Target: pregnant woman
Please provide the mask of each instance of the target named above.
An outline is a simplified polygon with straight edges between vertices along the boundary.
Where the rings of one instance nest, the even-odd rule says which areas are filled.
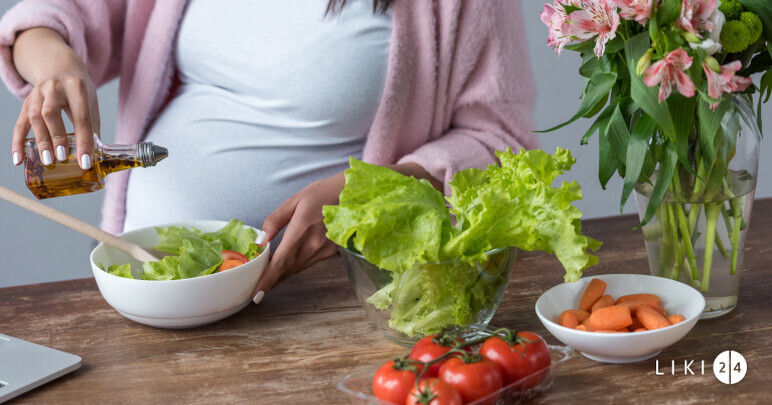
[[[115,233],[143,226],[195,219],[238,219],[265,230],[269,240],[284,232],[269,266],[256,287],[256,303],[280,280],[334,253],[336,248],[325,236],[321,206],[337,203],[349,155],[430,181],[443,191],[455,172],[470,167],[483,168],[495,161],[494,150],[537,146],[531,130],[534,97],[519,0],[405,0],[188,0],[28,0],[17,3],[0,21],[0,74],[11,92],[25,99],[13,136],[11,158],[20,165],[24,140],[32,129],[45,164],[59,158],[66,141],[62,110],[72,119],[81,167],[89,167],[94,146],[91,134],[101,132],[96,87],[118,77],[120,85],[116,143],[130,144],[145,140],[168,147],[171,156],[152,170],[125,171],[108,177],[101,227]]]

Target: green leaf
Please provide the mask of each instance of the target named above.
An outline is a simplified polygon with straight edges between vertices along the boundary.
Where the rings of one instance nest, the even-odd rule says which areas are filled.
[[[768,102],[770,97],[772,94],[772,68],[770,68],[762,77],[760,81],[759,88],[759,97],[757,109],[757,124],[761,133],[763,133],[762,128],[762,104]]]
[[[566,14],[569,15],[573,12],[576,11],[581,11],[582,9],[583,8],[571,5],[565,5],[563,6]]]
[[[648,115],[644,113],[638,120],[634,127],[628,143],[626,160],[625,164],[626,168],[626,173],[620,205],[620,212],[622,211],[634,187],[642,172],[647,155],[648,144],[656,128],[656,122]]]
[[[731,106],[732,102],[727,98],[720,102],[716,110],[711,110],[709,103],[702,99],[699,102],[698,108],[699,130],[699,142],[703,157],[708,157],[708,159],[704,159],[705,169],[709,169],[708,164],[711,156],[715,156],[715,138],[721,125],[721,121]]]
[[[681,9],[681,0],[662,0],[658,8],[657,13],[657,22],[660,27],[664,27],[669,25],[676,21],[680,15]]]
[[[654,187],[643,218],[637,227],[641,227],[647,224],[656,212],[659,207],[673,177],[678,159],[675,148],[671,142],[665,142],[662,159],[659,163],[659,167]]]
[[[668,100],[668,105],[672,116],[680,118],[674,121],[676,132],[671,135],[671,140],[674,141],[678,157],[683,167],[693,173],[689,159],[688,152],[690,142],[690,138],[693,130],[695,111],[698,98],[694,97],[688,98],[678,93],[673,93]]]
[[[568,45],[563,48],[573,51],[579,52],[583,54],[589,53],[593,53],[594,45],[593,41],[590,40],[582,42]]]
[[[621,36],[614,37],[614,39],[607,43],[605,55],[612,55],[619,52],[624,49],[625,43]]]
[[[649,87],[644,84],[642,78],[637,76],[635,69],[640,58],[650,47],[650,40],[647,33],[642,33],[628,40],[626,44],[626,52],[628,59],[628,68],[630,69],[631,85],[631,95],[636,104],[640,106],[643,110],[654,119],[666,134],[671,134],[675,133],[675,127],[668,106],[667,101],[658,102],[658,89],[655,87]]]
[[[768,53],[758,53],[751,61],[747,68],[738,73],[739,75],[744,77],[748,77],[754,74],[766,71],[772,64],[772,56]]]
[[[599,134],[599,180],[603,189],[605,189],[608,182],[617,170],[620,162],[613,150],[613,148],[609,140],[608,131],[609,125],[601,127]]]
[[[618,106],[614,111],[614,112],[608,126],[608,139],[615,155],[620,162],[625,162],[627,155],[627,146],[629,142],[630,136],[627,126]]]
[[[598,117],[591,127],[587,131],[582,138],[581,143],[582,145],[586,145],[591,137],[598,129],[606,127],[618,103],[613,100],[606,108]]]
[[[594,109],[599,102],[604,102],[616,82],[617,76],[615,73],[605,73],[598,71],[592,77],[584,98],[582,103],[577,113],[569,120],[548,130],[534,131],[540,133],[551,132],[564,127],[574,122]]]
[[[594,73],[598,70],[600,64],[600,60],[592,53],[586,53],[582,55],[583,61],[581,66],[579,70],[580,75],[587,78],[591,78]]]

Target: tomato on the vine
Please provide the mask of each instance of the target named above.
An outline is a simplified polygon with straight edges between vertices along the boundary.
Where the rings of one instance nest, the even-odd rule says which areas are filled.
[[[376,372],[373,381],[373,392],[376,397],[385,401],[401,404],[405,403],[409,392],[414,387],[417,375],[424,367],[419,364],[414,364],[404,359],[397,359],[384,363]]]
[[[428,363],[438,358],[448,352],[453,348],[454,342],[463,343],[463,339],[456,337],[428,335],[417,342],[410,351],[409,358],[417,360],[424,363]],[[430,366],[422,377],[430,378],[438,377],[438,372],[444,361],[440,361]]]
[[[439,377],[457,390],[463,399],[464,403],[468,403],[487,396],[501,389],[503,385],[501,371],[498,365],[490,360],[478,354],[466,354],[459,357],[452,357],[444,362],[439,372]]]
[[[406,405],[462,405],[463,401],[459,393],[449,384],[438,378],[423,379],[411,390],[406,401]]]
[[[544,340],[537,334],[530,332],[519,332],[514,336],[494,336],[487,339],[480,348],[479,353],[489,359],[500,367],[505,385],[515,382],[548,367],[551,363],[550,351]],[[523,382],[525,388],[530,388],[538,384],[546,373],[546,371]]]

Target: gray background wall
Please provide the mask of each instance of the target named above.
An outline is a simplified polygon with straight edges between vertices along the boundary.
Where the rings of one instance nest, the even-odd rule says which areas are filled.
[[[67,228],[35,215],[4,201],[0,201],[0,287],[91,277],[88,255],[94,244],[91,240]],[[579,58],[568,51],[559,59],[552,49],[546,46],[546,29],[539,20],[539,14],[546,0],[522,0],[526,22],[528,46],[538,92],[536,111],[536,126],[542,130],[570,117],[579,107],[582,82],[577,73]],[[592,218],[619,215],[619,198],[621,191],[621,181],[615,177],[604,192],[597,181],[597,142],[595,138],[586,146],[579,146],[579,139],[592,122],[583,120],[556,132],[541,135],[542,148],[551,153],[559,146],[571,149],[578,162],[569,174],[562,176],[565,181],[577,180],[583,188],[584,200],[576,203],[577,207],[584,212],[584,218]],[[12,165],[10,146],[12,130],[22,103],[4,89],[0,91],[0,133],[5,135],[0,141],[0,184],[31,197],[23,182],[23,169]],[[95,225],[99,224],[102,192],[42,201],[48,205]],[[112,141],[117,105],[117,83],[111,83],[99,90],[103,139],[108,142]],[[756,198],[772,196],[772,179],[768,175],[772,162],[762,157],[759,170],[760,176]],[[772,143],[762,143],[762,156],[772,156]],[[1,2],[0,14],[4,14],[15,2]],[[636,213],[634,202],[629,201],[623,213]],[[771,118],[772,106],[767,104],[762,115]]]

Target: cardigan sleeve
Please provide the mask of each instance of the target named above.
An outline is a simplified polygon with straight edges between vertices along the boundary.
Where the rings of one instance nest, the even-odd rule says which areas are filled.
[[[97,86],[103,84],[118,76],[120,63],[121,47],[126,11],[126,0],[25,0],[17,4],[6,13],[0,21],[0,76],[10,91],[20,98],[24,97],[33,89],[18,73],[13,63],[12,54],[12,47],[18,34],[27,29],[38,27],[47,27],[59,32],[80,58],[85,62],[90,76]]]
[[[511,147],[516,153],[522,147],[528,149],[538,147],[538,137],[532,132],[535,96],[520,1],[504,0],[488,0],[483,2],[461,2],[457,24],[451,31],[455,34],[454,52],[449,56],[440,56],[438,80],[443,81],[443,71],[447,71],[446,101],[442,115],[446,121],[441,124],[447,129],[441,135],[401,158],[398,163],[414,162],[421,165],[430,173],[445,184],[445,193],[449,193],[448,183],[456,172],[470,167],[483,168],[496,162],[495,151]]]

